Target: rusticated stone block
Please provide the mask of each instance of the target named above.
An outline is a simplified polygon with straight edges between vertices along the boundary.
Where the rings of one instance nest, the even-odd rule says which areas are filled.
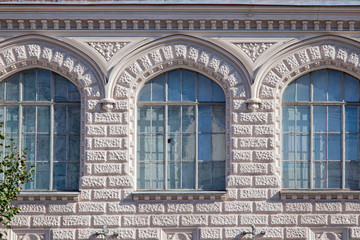
[[[319,203],[315,203],[315,211],[320,212],[341,212],[342,210],[342,204],[339,202],[317,202]]]
[[[75,230],[71,229],[53,229],[52,232],[52,239],[55,240],[71,240],[75,239]]]
[[[120,200],[121,198],[121,190],[113,189],[102,189],[100,190],[94,190],[93,192],[93,196],[94,200]]]
[[[34,214],[35,213],[45,213],[46,209],[45,210],[45,205],[39,204],[18,204],[17,206],[22,214],[30,213]]]
[[[122,164],[108,163],[110,164],[93,164],[93,170],[94,174],[117,174],[115,175],[123,174],[122,170],[123,166]]]
[[[252,157],[252,151],[247,150],[243,151],[239,150],[233,150],[233,161],[251,161]]]
[[[279,239],[283,240],[284,238],[284,233],[283,228],[277,228],[271,227],[273,228],[259,228],[258,231],[265,231],[265,234],[263,236],[264,239]]]
[[[275,107],[273,106],[275,105],[273,100],[262,100],[260,106],[259,111],[274,111]]]
[[[326,225],[328,224],[327,219],[327,215],[300,215],[300,223],[306,225]]]
[[[307,202],[288,202],[284,204],[286,205],[285,206],[286,212],[311,212],[312,210],[312,204]]]
[[[179,226],[179,216],[172,216],[166,215],[168,216],[162,215],[156,215],[158,216],[153,216],[151,217],[152,221],[152,225],[155,226],[168,227],[172,227]]]
[[[238,222],[238,216],[236,215],[213,215],[211,216],[210,217],[210,221],[211,225],[216,226],[236,226]]]
[[[131,203],[122,203],[117,202],[113,203],[108,203],[108,213],[135,213],[136,211],[136,205]]]
[[[86,132],[88,136],[105,136],[106,134],[106,126],[93,125],[89,125],[88,127],[87,125]]]
[[[120,100],[115,102],[114,110],[123,110],[125,111],[129,109],[129,101],[125,100]]]
[[[161,239],[160,238],[160,230],[158,229],[138,229],[138,239],[155,240]]]
[[[109,161],[126,161],[128,160],[128,156],[126,151],[109,151]]]
[[[62,219],[62,225],[65,226],[82,226],[87,227],[85,226],[90,226],[90,216],[63,216]]]
[[[238,118],[238,123],[247,124],[262,124],[267,123],[268,118],[268,114],[267,113],[257,112],[250,112],[248,113],[239,113]]]
[[[122,229],[114,228],[116,229],[110,228],[109,230],[110,234],[115,233],[117,233],[118,234],[116,238],[116,239],[120,239],[129,240],[136,239],[135,229]],[[95,237],[94,234],[95,232],[99,232],[103,231],[99,228],[92,228],[90,229],[79,229],[78,232],[78,239],[81,240],[87,240],[92,239]]]
[[[95,113],[94,116],[94,122],[97,123],[106,123],[106,124],[110,123],[119,124],[123,124],[127,123],[126,118],[127,116],[124,114],[126,113],[118,112],[106,112],[102,113]]]
[[[238,227],[234,228],[225,228],[225,239],[233,239],[244,238],[244,234],[243,236],[242,232],[247,231],[251,231],[251,229],[246,227]]]
[[[264,99],[270,99],[274,98],[275,93],[275,89],[271,87],[268,87],[264,85],[261,87],[260,94],[261,98]]]
[[[93,151],[87,150],[85,154],[86,154],[86,161],[93,161],[97,162],[106,161],[106,152],[104,151]]]
[[[120,176],[118,177],[109,177],[109,186],[112,187],[122,187],[120,188],[132,187],[133,185],[133,181],[131,177],[129,176]]]
[[[286,228],[285,230],[286,238],[289,239],[293,239],[306,240],[308,237],[308,230],[307,228],[297,227],[292,227],[290,228]]]
[[[128,134],[128,127],[125,125],[118,125],[114,126],[109,126],[109,135],[112,136],[127,136]]]
[[[240,189],[240,198],[245,199],[266,199],[267,197],[267,189]]]
[[[194,212],[194,208],[193,204],[187,203],[168,203],[166,208],[168,213],[190,213]]]
[[[181,216],[181,225],[184,226],[207,226],[208,224],[208,219],[207,215],[185,215]]]
[[[358,225],[358,215],[346,215],[340,214],[342,215],[331,215],[330,218],[330,224],[333,225]]]
[[[91,200],[92,192],[92,190],[88,190],[82,189],[80,193],[80,199],[86,201],[87,201]]]
[[[138,211],[141,213],[164,213],[164,205],[162,204],[139,204],[138,207]]]
[[[250,136],[252,133],[252,126],[248,125],[234,125],[232,129],[233,134],[237,136]]]
[[[255,161],[268,162],[273,162],[275,159],[274,152],[272,151],[267,151],[263,150],[265,151],[254,151],[254,159]]]
[[[225,212],[235,212],[233,213],[242,212],[251,212],[252,210],[252,204],[251,202],[237,201],[229,201],[224,203],[225,208]]]
[[[98,213],[105,213],[105,203],[87,202],[80,202],[78,205],[78,209],[79,213],[93,213],[91,214]]]
[[[30,227],[30,216],[14,216],[12,219],[11,225],[14,227]]]
[[[94,226],[101,226],[101,227],[106,225],[109,226],[114,227],[118,227],[120,224],[120,216],[93,216],[93,222]]]
[[[117,148],[117,149],[121,148],[124,149],[126,140],[123,138],[94,138],[94,148],[103,149],[112,149]]]
[[[81,186],[84,187],[98,187],[96,188],[102,187],[106,187],[106,177],[101,177],[87,176],[83,176],[81,179]]]
[[[222,208],[222,202],[212,202],[210,203],[199,203],[194,206],[196,206],[196,210],[197,212],[201,212],[212,213],[221,212]]]
[[[267,225],[268,223],[268,216],[266,215],[257,215],[254,214],[250,215],[240,215],[240,225],[250,225],[255,224],[255,226],[263,225]]]
[[[268,187],[279,187],[280,185],[280,181],[279,177],[275,176],[256,176],[255,179],[255,186]]]
[[[282,225],[280,226],[287,225],[297,225],[297,220],[298,216],[296,215],[271,215],[270,217],[271,221],[270,221],[272,225]]]
[[[360,239],[360,228],[356,227],[357,228],[353,227],[355,228],[350,228],[350,235],[351,239]]]
[[[274,126],[260,125],[262,126],[254,126],[254,132],[255,136],[273,136],[274,134]]]
[[[238,199],[238,190],[234,188],[228,188],[227,191],[227,196],[228,200],[234,200]]]
[[[60,217],[56,216],[34,216],[32,220],[32,226],[39,227],[59,227],[60,225]]]
[[[264,163],[241,163],[239,169],[240,173],[245,174],[267,174],[268,172],[268,165]]]
[[[214,228],[201,228],[200,231],[200,239],[222,239],[222,229]]]
[[[65,203],[61,204],[50,204],[48,207],[48,212],[51,213],[57,213],[64,214],[71,213],[75,213],[75,209],[76,205],[73,203]]]
[[[232,106],[233,110],[245,110],[247,108],[246,105],[246,101],[244,100],[233,100],[232,102]]]
[[[255,149],[267,149],[268,147],[268,139],[266,138],[242,138],[238,140],[238,147],[241,149],[245,149],[243,150],[250,149],[248,150]]]
[[[227,186],[230,187],[247,187],[252,185],[252,177],[250,176],[229,176],[228,178],[228,182]]]
[[[348,212],[360,212],[360,202],[346,202],[345,205],[345,211]]]
[[[123,226],[130,227],[142,227],[149,226],[150,221],[148,216],[123,216],[122,220],[123,222]]]
[[[255,208],[256,212],[269,212],[274,213],[278,212],[278,213],[282,212],[283,208],[283,206],[281,202],[267,202],[263,201],[261,202],[255,202]]]

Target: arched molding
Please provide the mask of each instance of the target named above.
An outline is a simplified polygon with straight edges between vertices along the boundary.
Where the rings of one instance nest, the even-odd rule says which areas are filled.
[[[96,68],[84,55],[66,44],[50,38],[38,35],[30,35],[8,40],[0,44],[0,80],[4,79],[13,74],[27,69],[36,68],[43,68],[57,73],[69,79],[76,85],[83,96],[90,99],[99,99],[104,96],[104,87],[105,83],[101,80],[101,76]]]

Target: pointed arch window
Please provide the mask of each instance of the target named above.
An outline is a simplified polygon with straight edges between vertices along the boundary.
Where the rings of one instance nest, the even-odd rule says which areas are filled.
[[[76,86],[65,78],[53,72],[42,69],[31,69],[16,74],[0,82],[0,119],[4,124],[1,132],[5,135],[4,146],[11,143],[12,138],[19,149],[26,149],[27,157],[27,164],[35,165],[35,170],[33,180],[25,184],[22,190],[39,191],[37,190],[58,191],[63,191],[78,190],[79,186],[80,164],[80,95]],[[4,147],[3,151],[7,151]]]
[[[360,169],[359,149],[360,137],[360,116],[359,81],[348,74],[334,70],[326,69],[307,74],[290,83],[283,93],[282,105],[282,171],[283,187],[289,189],[360,189],[359,173]]]
[[[186,70],[180,69],[162,74],[145,84],[138,95],[137,108],[137,189],[142,190],[225,190],[225,157],[226,153],[225,140],[225,98],[224,93],[220,86],[201,74]]]

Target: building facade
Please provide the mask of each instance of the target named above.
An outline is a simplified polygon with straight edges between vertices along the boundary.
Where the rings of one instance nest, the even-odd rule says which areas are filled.
[[[5,142],[12,138],[22,148],[27,147],[28,162],[35,166],[34,180],[27,184],[15,203],[22,211],[13,220],[8,239],[96,239],[105,236],[121,239],[250,239],[254,236],[258,239],[360,239],[360,180],[359,176],[360,112],[359,86],[360,74],[360,6],[346,5],[283,4],[276,2],[272,4],[143,3],[71,2],[6,3],[0,4],[0,85],[1,119],[4,123]]]

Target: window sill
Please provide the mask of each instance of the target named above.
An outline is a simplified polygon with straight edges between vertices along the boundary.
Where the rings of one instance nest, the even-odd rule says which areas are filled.
[[[143,200],[147,201],[152,200],[158,201],[167,200],[190,200],[188,201],[195,200],[224,200],[226,197],[226,191],[145,191],[143,192],[139,191],[137,192],[133,192],[132,195],[132,199],[135,201],[139,201]]]
[[[48,201],[46,200],[55,201],[78,201],[79,199],[80,192],[74,192],[50,191],[39,192],[35,191],[31,192],[27,192],[20,192],[20,193],[17,198],[17,201]]]
[[[360,191],[358,190],[352,190],[354,191],[348,190],[281,190],[280,192],[280,196],[281,200],[337,200],[346,199],[351,200],[356,199],[360,199]]]

